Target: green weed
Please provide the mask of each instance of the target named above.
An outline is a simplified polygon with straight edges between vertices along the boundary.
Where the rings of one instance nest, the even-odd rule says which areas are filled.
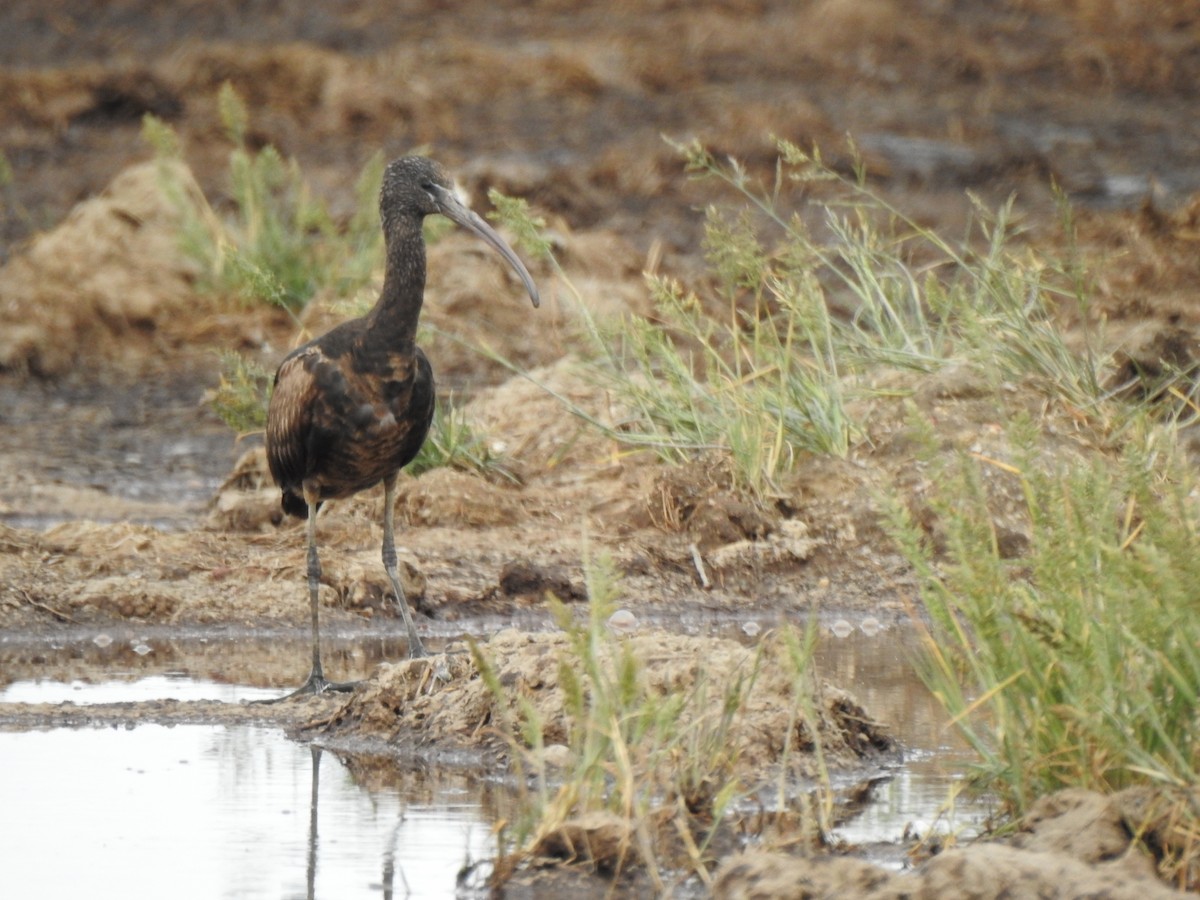
[[[600,555],[585,568],[589,597],[587,619],[577,620],[570,609],[551,597],[552,614],[567,636],[567,646],[558,663],[558,682],[566,712],[566,740],[572,766],[558,777],[548,773],[542,761],[545,724],[529,704],[515,703],[522,715],[500,726],[521,766],[536,775],[533,789],[522,797],[523,815],[509,834],[512,850],[506,865],[514,865],[571,818],[593,810],[610,810],[632,824],[634,834],[627,865],[639,861],[661,889],[656,810],[673,809],[688,833],[695,866],[706,875],[712,862],[703,851],[738,789],[726,735],[757,670],[750,670],[730,685],[710,684],[701,679],[689,691],[664,693],[653,689],[631,644],[613,636],[606,625],[618,598],[618,578],[610,558]],[[510,708],[505,688],[496,680],[488,682],[500,708]]]
[[[945,547],[941,558],[901,505],[890,505],[891,530],[921,578],[923,602],[932,620],[922,666],[924,677],[981,759],[980,776],[1019,814],[1038,796],[1069,785],[1112,791],[1136,782],[1195,784],[1200,773],[1200,735],[1195,724],[1200,692],[1200,625],[1195,614],[1199,576],[1197,479],[1159,432],[1147,432],[1117,459],[1045,463],[1038,458],[1033,428],[1017,423],[1012,438],[1021,449],[1011,466],[965,457],[931,480],[938,486],[934,505]],[[1002,556],[989,506],[989,483],[1004,480],[1023,500],[1022,512],[1030,543],[1028,553],[1014,560]]]
[[[312,193],[295,160],[286,160],[272,145],[253,152],[246,143],[249,113],[235,90],[228,83],[220,90],[218,105],[223,127],[232,146],[229,158],[230,217],[219,216],[179,162],[183,158],[177,137],[168,125],[149,115],[144,121],[143,134],[162,165],[162,187],[181,216],[180,239],[183,251],[202,266],[204,288],[256,302],[267,302],[297,312],[322,290],[340,298],[351,294],[369,281],[382,259],[382,241],[376,208],[383,169],[382,155],[376,154],[360,174],[356,187],[357,208],[347,223],[336,223],[325,204]]]
[[[602,809],[614,814],[631,828],[628,858],[616,866],[641,866],[660,889],[664,874],[682,865],[706,883],[715,864],[714,843],[723,832],[727,841],[735,803],[760,785],[747,785],[737,773],[740,740],[733,735],[765,663],[761,649],[736,676],[719,682],[700,671],[680,686],[653,672],[638,652],[639,641],[615,636],[607,625],[621,592],[613,561],[600,554],[585,564],[589,600],[586,617],[575,616],[570,608],[550,597],[549,606],[566,639],[558,663],[556,690],[561,692],[565,723],[546,722],[518,688],[503,685],[478,644],[473,646],[476,662],[500,710],[498,730],[507,741],[523,787],[519,814],[506,836],[509,849],[503,868],[509,868],[536,854],[547,837],[560,832],[565,822]],[[820,753],[820,717],[811,659],[816,630],[811,628],[803,639],[784,637],[785,649],[773,664],[786,668],[794,696],[794,717],[784,741],[780,772],[790,771],[788,762],[801,754]],[[803,801],[802,817],[811,824],[806,839],[820,834],[827,823],[828,777],[818,762],[825,787],[821,801]],[[570,762],[565,771],[548,770],[544,762],[547,732],[566,745]],[[781,788],[781,810],[792,806],[791,780]]]
[[[1074,226],[1066,200],[1061,200],[1062,226],[1069,249],[1065,260],[1043,257],[1013,241],[1020,231],[1013,223],[1012,198],[993,211],[969,194],[974,217],[962,239],[952,242],[915,220],[868,186],[862,166],[855,158],[854,176],[846,176],[824,163],[817,149],[807,153],[789,141],[776,139],[779,158],[773,185],[758,188],[735,160],[722,165],[698,143],[677,146],[694,177],[720,180],[776,229],[772,251],[758,251],[775,262],[759,279],[772,294],[808,280],[826,308],[845,307],[849,315],[831,320],[832,343],[847,373],[863,372],[883,365],[930,371],[954,361],[978,361],[999,380],[1033,381],[1048,394],[1089,409],[1104,397],[1101,360],[1095,352],[1098,335],[1086,334],[1082,352],[1070,347],[1056,318],[1063,302],[1074,305],[1082,322],[1088,322],[1088,285],[1074,250]],[[800,191],[823,236],[818,238],[798,215],[785,216],[779,209],[785,190]],[[766,239],[755,234],[758,247]]]
[[[24,224],[29,225],[33,224],[33,217],[25,206],[16,197],[14,187],[15,175],[10,161],[6,153],[0,148],[0,207]]]
[[[991,212],[973,197],[974,225],[960,242],[951,242],[907,216],[869,188],[860,169],[850,178],[782,139],[774,184],[758,187],[736,161],[720,163],[698,144],[676,145],[693,177],[716,179],[731,188],[740,204],[707,209],[704,247],[713,285],[700,294],[667,277],[647,276],[654,314],[599,322],[554,260],[540,220],[522,203],[491,194],[499,216],[528,251],[550,259],[578,307],[591,370],[631,410],[628,419],[604,430],[625,444],[654,448],[664,459],[682,463],[703,452],[720,451],[729,455],[739,484],[757,495],[768,494],[805,453],[845,456],[867,430],[850,412],[850,401],[867,394],[870,376],[885,368],[930,372],[955,361],[973,363],[999,384],[1005,381],[1033,382],[1050,396],[1092,413],[1104,399],[1103,367],[1090,334],[1079,351],[1067,342],[1055,319],[1060,303],[1072,302],[1087,321],[1086,281],[1074,261],[1045,260],[1013,244],[1012,203]],[[807,218],[782,212],[786,192],[820,192],[807,200]]]
[[[461,406],[450,396],[438,403],[428,437],[406,471],[415,476],[434,468],[449,467],[476,473],[517,484],[521,480],[503,453],[494,449],[492,441],[473,427]]]
[[[274,377],[267,369],[234,351],[225,350],[220,353],[221,369],[218,386],[206,396],[208,403],[221,419],[240,435],[261,432],[265,427],[267,407]]]

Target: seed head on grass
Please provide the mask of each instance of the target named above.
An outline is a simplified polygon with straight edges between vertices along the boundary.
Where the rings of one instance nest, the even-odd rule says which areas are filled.
[[[527,201],[522,198],[509,197],[492,188],[488,193],[488,197],[494,208],[494,212],[489,216],[511,232],[517,245],[533,258],[540,260],[553,260],[552,244],[546,233],[546,223],[544,218],[532,212]]]
[[[237,352],[227,350],[220,353],[221,374],[218,386],[209,394],[208,403],[222,420],[241,436],[262,431],[265,426],[267,404],[269,399],[273,375],[262,366],[249,360]]]

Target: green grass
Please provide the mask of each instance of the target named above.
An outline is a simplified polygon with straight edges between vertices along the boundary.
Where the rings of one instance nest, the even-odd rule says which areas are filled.
[[[724,257],[732,255],[743,285],[761,284],[770,295],[814,293],[814,303],[849,310],[831,322],[832,344],[850,374],[886,365],[928,372],[957,361],[981,361],[1001,379],[1034,379],[1044,391],[1087,407],[1103,396],[1101,366],[1092,349],[1097,337],[1088,333],[1081,352],[1070,348],[1055,318],[1064,303],[1074,306],[1086,322],[1089,303],[1086,280],[1073,253],[1074,227],[1068,204],[1059,197],[1068,257],[1041,256],[1015,240],[1021,232],[1013,223],[1012,198],[993,211],[969,193],[973,217],[963,237],[952,242],[905,213],[869,186],[860,162],[850,177],[825,164],[816,148],[808,154],[786,140],[776,140],[779,158],[773,185],[758,187],[735,160],[722,165],[698,144],[680,145],[687,169],[697,178],[722,181],[769,225],[772,236],[746,225],[734,240],[725,240]],[[784,191],[804,199],[810,216],[784,215],[779,209]],[[728,283],[728,264],[714,266]],[[710,208],[709,219],[723,214]]]
[[[461,406],[456,404],[452,396],[438,403],[429,434],[418,454],[406,468],[407,473],[415,476],[434,468],[447,467],[480,474],[491,479],[520,484],[520,478],[509,459],[501,452],[494,449],[493,443],[486,435],[479,433],[470,422]]]
[[[997,385],[1006,381],[1031,382],[1049,396],[1092,414],[1102,405],[1104,360],[1093,350],[1100,336],[1086,333],[1080,348],[1067,342],[1055,319],[1061,304],[1068,303],[1087,321],[1087,284],[1075,261],[1042,258],[1015,239],[1011,201],[991,212],[973,198],[973,223],[961,240],[952,242],[907,216],[870,188],[861,169],[847,177],[787,141],[778,141],[779,162],[772,185],[757,185],[736,161],[720,163],[698,144],[677,146],[692,177],[718,181],[730,189],[732,203],[707,209],[704,248],[709,270],[704,289],[690,289],[669,277],[647,276],[653,314],[600,321],[558,268],[579,312],[590,371],[631,410],[627,419],[607,431],[630,446],[651,447],[665,459],[680,463],[714,450],[730,456],[739,485],[758,496],[769,495],[806,454],[846,456],[867,433],[867,422],[856,420],[851,402],[871,395],[870,378],[886,368],[928,373],[955,362],[975,364]],[[517,236],[527,252],[553,259],[539,219],[521,204],[492,194],[500,218]],[[784,196],[807,198],[807,217],[783,213]],[[1071,246],[1072,222],[1064,203],[1063,226]]]
[[[964,456],[930,479],[937,485],[933,503],[945,547],[939,554],[899,503],[891,504],[892,531],[921,578],[921,597],[932,621],[921,666],[927,682],[980,757],[980,781],[1000,794],[1014,813],[1024,812],[1037,797],[1066,786],[1088,787],[1108,792],[1139,782],[1193,786],[1200,778],[1200,620],[1196,615],[1200,574],[1200,507],[1196,499],[1200,484],[1161,430],[1148,430],[1118,458],[1075,462],[1042,459],[1028,422],[1013,428],[1018,458],[1004,466]],[[1000,479],[1023,500],[1022,525],[1030,535],[1030,549],[1018,559],[1003,558],[992,521],[988,487]]]
[[[0,208],[23,225],[31,227],[34,223],[34,218],[24,204],[17,199],[14,188],[15,174],[10,160],[4,151],[0,148]]]
[[[566,724],[563,739],[570,762],[565,770],[555,772],[544,764],[548,724],[518,687],[505,687],[481,645],[471,645],[475,663],[500,712],[492,722],[507,743],[519,778],[519,811],[505,833],[503,872],[538,856],[544,841],[571,820],[599,810],[611,812],[631,827],[627,857],[613,867],[643,870],[660,891],[669,875],[682,867],[707,884],[719,856],[713,845],[732,842],[737,803],[755,795],[765,773],[738,773],[739,748],[747,737],[734,732],[765,665],[784,672],[794,700],[787,733],[771,736],[784,742],[779,768],[779,810],[793,809],[805,825],[788,839],[815,842],[829,828],[833,797],[821,752],[820,688],[811,663],[817,632],[813,626],[800,635],[786,629],[772,641],[773,652],[760,649],[735,676],[719,681],[700,671],[676,687],[670,672],[656,674],[637,651],[638,641],[613,635],[607,625],[622,592],[612,559],[600,553],[584,563],[589,602],[583,618],[552,597],[547,602],[566,640],[559,657],[556,690],[561,692]],[[814,754],[819,788],[796,808],[790,762],[803,754]]]
[[[647,278],[654,314],[600,322],[558,270],[580,313],[587,362],[595,376],[630,411],[626,421],[603,427],[608,436],[680,463],[714,451],[727,455],[747,492],[768,495],[807,453],[846,455],[869,433],[872,422],[855,418],[879,373],[909,372],[908,385],[948,365],[966,365],[982,375],[1000,398],[1010,384],[1037,391],[1045,398],[1039,417],[1017,415],[1008,430],[1013,457],[1002,462],[964,453],[946,463],[942,441],[911,404],[909,427],[926,456],[936,541],[912,520],[905,496],[883,498],[891,534],[918,574],[927,626],[926,652],[916,664],[979,757],[978,784],[997,792],[1014,815],[1056,788],[1083,786],[1109,792],[1137,783],[1194,786],[1200,779],[1200,500],[1200,480],[1174,444],[1178,429],[1197,418],[1194,378],[1172,371],[1152,391],[1128,392],[1112,387],[1114,368],[1092,308],[1092,287],[1077,248],[1070,206],[1060,197],[1061,238],[1042,251],[1019,232],[1011,200],[993,210],[971,197],[972,221],[961,239],[952,241],[915,221],[869,187],[861,167],[846,175],[782,140],[773,183],[758,185],[735,161],[719,162],[697,143],[678,147],[691,174],[726,185],[734,200],[708,209],[704,250],[710,276],[691,289],[665,276]],[[1017,521],[1005,526],[1028,536],[1028,546],[1016,559],[997,533],[995,502],[1001,489],[1017,499]],[[1055,416],[1090,435],[1074,457],[1063,457],[1044,437]],[[537,241],[538,219],[520,206],[501,210],[507,224]],[[797,190],[806,201],[805,218],[780,211]],[[1062,328],[1063,314],[1077,325],[1070,339]],[[1169,401],[1152,406],[1145,399],[1157,393]]]
[[[325,203],[313,194],[295,160],[287,160],[270,144],[255,152],[247,144],[248,112],[237,92],[227,83],[217,97],[221,120],[230,143],[228,187],[229,215],[222,215],[207,201],[187,170],[176,164],[183,159],[178,138],[166,124],[150,115],[144,120],[143,135],[160,160],[163,188],[180,215],[181,248],[198,263],[203,274],[202,287],[212,292],[238,297],[246,301],[272,303],[296,313],[320,292],[335,298],[349,296],[370,281],[382,258],[382,239],[376,210],[383,169],[382,155],[374,155],[356,181],[356,209],[346,222],[336,222]]]
[[[273,381],[273,374],[265,368],[234,351],[225,350],[220,353],[220,379],[217,387],[206,396],[206,400],[215,413],[230,427],[241,436],[263,431],[265,427],[267,409]]]

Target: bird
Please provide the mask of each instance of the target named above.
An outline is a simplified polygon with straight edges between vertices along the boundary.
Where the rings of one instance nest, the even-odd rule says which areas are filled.
[[[459,198],[445,169],[428,157],[406,156],[391,161],[384,170],[379,205],[386,257],[383,285],[376,303],[367,314],[344,322],[290,352],[279,365],[268,407],[265,442],[269,470],[280,491],[283,512],[307,520],[307,580],[311,619],[311,672],[303,685],[281,699],[351,687],[326,680],[321,662],[318,593],[322,568],[317,543],[317,510],[324,501],[346,498],[382,483],[384,490],[382,561],[407,632],[410,659],[426,655],[398,576],[394,529],[394,508],[398,473],[419,453],[434,415],[435,389],[432,366],[415,341],[426,281],[426,251],[422,228],[424,217],[440,213],[483,240],[501,255],[519,276],[535,308],[540,305],[539,292],[527,268],[506,241]]]

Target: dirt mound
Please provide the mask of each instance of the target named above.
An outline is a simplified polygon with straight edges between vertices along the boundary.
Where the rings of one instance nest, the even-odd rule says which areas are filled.
[[[1133,796],[1129,791],[1110,799],[1084,790],[1067,790],[1039,800],[1021,823],[1019,834],[1008,843],[982,843],[941,853],[910,874],[892,873],[860,860],[828,857],[802,858],[756,851],[725,861],[714,886],[715,897],[745,900],[756,898],[850,896],[875,900],[899,900],[906,897],[1000,900],[1004,898],[1056,898],[1103,897],[1115,900],[1151,900],[1189,895],[1174,891],[1156,880],[1153,862],[1132,836],[1144,834],[1148,820],[1128,814]]]
[[[479,648],[503,690],[502,700],[494,694],[465,646],[450,647],[444,655],[385,666],[320,732],[323,738],[373,737],[403,745],[408,742],[478,750],[483,746],[503,755],[507,750],[489,726],[520,720],[526,707],[535,710],[544,746],[567,744],[572,720],[561,680],[562,666],[579,667],[564,633],[529,634],[506,629]],[[816,734],[805,720],[781,639],[765,640],[758,660],[755,651],[728,640],[649,632],[628,637],[625,646],[644,667],[645,686],[652,696],[688,696],[677,723],[680,730],[720,709],[720,695],[729,685],[758,673],[729,732],[726,745],[740,770],[759,775],[780,765],[812,776],[816,766],[810,754],[819,740],[826,763],[838,769],[858,764],[863,758],[895,749],[892,740],[848,694],[828,686],[810,686],[810,700],[816,716]],[[602,652],[614,665],[623,648],[616,638]]]
[[[576,360],[568,357],[529,371],[525,377],[513,377],[491,388],[478,392],[465,407],[464,412],[477,430],[501,441],[501,451],[532,472],[545,473],[571,464],[596,465],[615,455],[618,447],[582,418],[571,413],[570,408],[612,427],[620,415],[603,389],[588,378]]]
[[[171,316],[186,309],[194,316],[197,302],[191,286],[197,272],[177,248],[177,214],[160,189],[159,169],[148,162],[124,170],[100,196],[81,203],[60,226],[34,240],[26,252],[12,259],[0,272],[0,369],[27,371],[41,375],[62,375],[84,354],[115,359],[128,350],[128,335],[151,336]]]

